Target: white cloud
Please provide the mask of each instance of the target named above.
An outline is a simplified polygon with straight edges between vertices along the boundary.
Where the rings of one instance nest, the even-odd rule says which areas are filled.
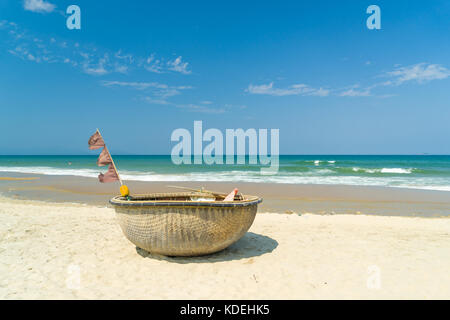
[[[27,60],[39,63],[40,62],[45,59],[47,59],[49,58],[44,56],[40,57],[39,57],[34,54],[30,53],[28,49],[26,47],[20,46],[18,46],[13,49],[7,51],[9,52],[9,53],[20,58],[24,60]]]
[[[130,64],[133,63],[134,59],[133,55],[129,54],[122,54],[122,51],[120,50],[113,55],[118,59],[123,60]],[[75,46],[78,47],[78,43],[76,43]]]
[[[329,90],[321,88],[316,89],[304,84],[295,84],[290,86],[286,88],[274,88],[273,83],[273,82],[268,84],[258,85],[254,85],[250,84],[246,91],[252,94],[259,94],[277,96],[302,95],[327,96],[329,95]]]
[[[155,54],[153,52],[146,60],[144,66],[144,68],[148,71],[155,73],[162,73],[163,68],[162,64],[160,60],[155,58]]]
[[[37,60],[36,59],[32,54],[28,54],[27,56],[28,60],[33,61]]]
[[[154,104],[172,104],[166,100],[169,98],[181,94],[183,90],[193,89],[191,86],[171,86],[164,84],[156,82],[136,82],[114,81],[103,81],[100,83],[104,86],[109,87],[117,86],[115,87],[126,87],[138,90],[147,90],[151,95],[144,98],[146,102]]]
[[[97,63],[93,64],[88,60],[84,61],[82,65],[83,72],[93,75],[103,75],[108,73],[107,68],[106,70],[105,66],[107,62],[107,56],[103,58],[99,59]]]
[[[167,62],[168,68],[170,70],[182,73],[183,74],[189,74],[192,72],[188,70],[188,63],[186,62],[182,62],[182,57],[180,56],[175,59],[175,60]]]
[[[42,0],[24,0],[24,9],[29,11],[41,13],[47,13],[51,12],[55,9],[55,5],[49,2]]]
[[[283,88],[276,88],[273,81],[267,84],[257,85],[250,84],[245,91],[253,94],[279,96],[289,96],[293,95],[310,96],[328,96],[331,94],[343,97],[372,97],[387,98],[396,95],[391,93],[387,94],[372,94],[373,89],[389,86],[397,86],[408,82],[419,83],[425,83],[434,80],[442,80],[450,77],[450,70],[443,66],[438,64],[418,63],[418,64],[402,67],[396,63],[394,70],[378,76],[379,77],[389,77],[387,81],[369,84],[362,88],[358,85],[330,90],[322,88],[313,88],[305,84],[296,84]],[[366,65],[372,64],[369,60]]]
[[[134,82],[114,81],[103,81],[100,83],[104,86],[111,87],[111,86],[130,87],[136,89],[142,90],[150,88],[157,88],[164,89],[169,87],[165,84],[161,84],[156,82]]]
[[[171,86],[164,84],[156,82],[136,82],[116,81],[102,81],[101,84],[109,87],[113,86],[128,87],[141,90],[152,88],[164,90],[181,90],[192,89],[192,87],[190,86]]]
[[[392,80],[386,81],[383,85],[399,85],[411,81],[419,83],[423,83],[434,80],[440,80],[445,79],[450,76],[450,70],[438,64],[419,63],[414,65],[403,67],[399,67],[393,71],[385,73],[385,76],[392,78]]]
[[[324,89],[321,87],[318,89],[316,89],[309,94],[310,95],[315,96],[319,96],[323,97],[324,96],[328,96],[330,94],[330,90]]]
[[[163,90],[156,91],[155,90],[154,95],[161,98],[162,99],[166,99],[170,97],[178,95],[181,93],[179,89],[175,87],[172,88],[168,88]]]
[[[370,96],[374,96],[380,98],[388,98],[396,95],[394,94],[384,94],[372,95],[372,89],[388,86],[398,86],[410,82],[422,84],[434,80],[442,80],[450,77],[450,70],[443,66],[438,64],[418,63],[418,64],[402,67],[396,63],[394,70],[383,74],[377,77],[387,77],[391,79],[383,82],[379,82],[365,88],[359,89],[359,85],[355,85],[340,93],[339,96],[355,97]]]
[[[227,109],[231,108],[231,105],[226,105],[223,107],[212,107],[210,103],[205,104],[204,101],[199,103],[195,103],[183,104],[175,103],[162,99],[147,96],[142,99],[147,103],[155,105],[166,105],[185,110],[189,112],[194,112],[212,114],[220,114],[225,113]]]
[[[343,92],[338,95],[343,96],[348,96],[352,97],[363,96],[371,96],[371,95],[370,91],[366,90],[359,90],[359,91],[354,89],[350,89],[348,90]]]
[[[163,58],[156,58],[155,53],[147,57],[141,57],[128,53],[123,53],[122,50],[114,51],[103,48],[98,48],[91,45],[82,45],[80,43],[53,37],[49,37],[45,39],[39,39],[30,32],[22,28],[15,23],[5,20],[0,20],[0,32],[5,34],[0,34],[0,44],[6,43],[6,51],[14,55],[23,59],[28,59],[24,52],[15,51],[17,47],[22,47],[36,59],[29,60],[36,62],[60,63],[79,68],[82,72],[93,75],[104,75],[110,73],[116,73],[127,74],[137,69],[143,69],[157,73],[166,73],[170,71],[175,71],[184,74],[188,74],[192,72],[188,69],[188,63],[182,61],[181,56],[172,61],[168,61]]]
[[[358,89],[359,87],[359,85],[354,85],[347,90],[340,93],[339,96],[358,97],[360,97],[365,96],[363,97],[371,96],[371,88]]]
[[[225,113],[226,110],[223,108],[214,108],[208,107],[204,105],[196,104],[188,104],[186,105],[174,105],[178,108],[185,109],[191,112],[195,112],[213,114],[220,114]]]
[[[108,73],[108,72],[104,67],[103,65],[99,65],[94,67],[90,66],[83,65],[83,71],[88,74],[93,75],[103,75]]]
[[[128,66],[124,65],[121,65],[116,63],[114,68],[115,72],[126,74],[128,70]]]
[[[152,97],[144,97],[144,101],[145,101],[150,104],[165,105],[172,105],[172,103],[166,100],[160,99],[156,99]]]

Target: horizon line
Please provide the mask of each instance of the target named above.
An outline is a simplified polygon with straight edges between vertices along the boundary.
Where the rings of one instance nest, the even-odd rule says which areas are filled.
[[[382,153],[378,154],[379,153],[369,154],[331,154],[314,154],[279,154],[279,156],[450,156],[450,154],[445,154],[423,153],[418,154],[413,153],[409,154],[386,154]],[[19,157],[22,156],[94,156],[98,156],[98,154],[0,154],[0,157],[15,156]],[[116,156],[171,156],[171,154],[110,154]],[[244,156],[248,157],[248,154],[242,155],[235,155],[237,154],[231,155],[224,154],[221,156]],[[193,154],[189,156],[203,156],[205,155],[196,155]],[[260,155],[254,155],[254,157],[258,157]],[[273,156],[268,154],[267,156]]]

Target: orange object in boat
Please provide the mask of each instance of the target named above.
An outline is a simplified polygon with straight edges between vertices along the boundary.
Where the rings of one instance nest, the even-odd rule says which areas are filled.
[[[234,198],[238,191],[238,190],[236,187],[231,193],[227,195],[223,201],[234,201]]]
[[[129,190],[127,186],[126,185],[122,185],[120,188],[120,192],[123,197],[125,197],[129,195]]]

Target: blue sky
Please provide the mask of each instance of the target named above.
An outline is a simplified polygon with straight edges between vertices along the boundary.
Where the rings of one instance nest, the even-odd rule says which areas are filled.
[[[192,129],[194,120],[203,120],[203,128],[280,128],[280,154],[450,154],[450,3],[446,1],[228,1],[112,1],[0,0],[0,105],[1,111],[0,154],[88,154],[87,138],[99,126],[113,154],[169,154],[174,144],[170,142],[171,132],[177,128]],[[66,9],[71,3],[81,7],[81,30],[68,30]],[[366,7],[376,3],[381,9],[381,30],[368,30]]]

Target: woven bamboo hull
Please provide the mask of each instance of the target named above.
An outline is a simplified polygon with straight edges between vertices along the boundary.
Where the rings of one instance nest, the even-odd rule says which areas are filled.
[[[238,240],[246,233],[254,221],[257,210],[257,204],[262,200],[258,200],[243,206],[210,206],[203,204],[199,206],[154,205],[144,206],[115,206],[116,214],[119,224],[125,236],[136,246],[152,253],[170,256],[195,256],[209,254],[222,250]]]

